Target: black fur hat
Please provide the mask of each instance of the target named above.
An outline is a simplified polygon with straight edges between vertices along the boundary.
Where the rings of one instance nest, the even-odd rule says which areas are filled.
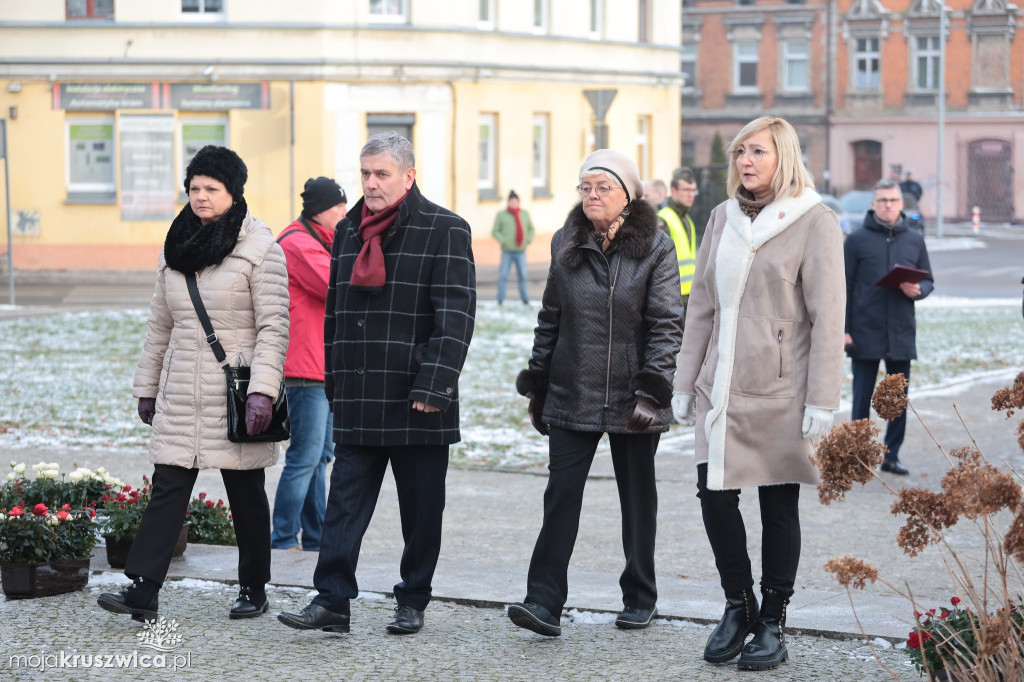
[[[193,177],[198,175],[210,177],[220,181],[235,200],[242,198],[245,184],[247,180],[247,167],[238,154],[229,148],[211,145],[206,145],[198,151],[188,165],[184,184],[186,195]]]

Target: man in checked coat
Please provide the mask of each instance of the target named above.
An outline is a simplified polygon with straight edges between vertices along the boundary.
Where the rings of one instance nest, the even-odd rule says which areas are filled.
[[[398,607],[386,630],[399,635],[420,631],[440,548],[449,445],[459,441],[458,382],[474,328],[476,293],[470,227],[462,218],[422,197],[415,183],[414,155],[410,142],[394,132],[372,135],[360,153],[362,196],[339,225],[333,247],[325,323],[325,389],[334,413],[335,461],[314,585],[319,593],[301,613],[281,613],[278,620],[293,628],[349,632],[350,600],[359,595],[355,573],[361,542],[372,516],[389,461],[395,478],[405,546],[400,565],[401,582],[393,587]]]

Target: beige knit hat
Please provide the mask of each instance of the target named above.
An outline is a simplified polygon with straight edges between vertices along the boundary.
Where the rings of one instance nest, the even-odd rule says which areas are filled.
[[[640,199],[644,196],[644,186],[641,180],[637,164],[624,154],[610,149],[602,149],[594,152],[587,157],[581,166],[579,180],[588,175],[604,171],[617,180],[626,191],[628,201]]]

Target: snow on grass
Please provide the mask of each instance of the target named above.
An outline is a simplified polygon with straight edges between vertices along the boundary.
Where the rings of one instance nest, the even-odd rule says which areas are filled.
[[[0,321],[0,448],[15,449],[28,447],[138,449],[146,446],[150,429],[139,422],[130,388],[144,336],[147,310],[65,313]],[[538,306],[506,305],[486,301],[479,303],[475,333],[460,382],[460,410],[463,441],[451,448],[452,465],[487,468],[523,468],[547,462],[547,440],[533,430],[526,411],[527,400],[515,392],[515,375],[528,365]],[[930,297],[917,306],[919,360],[914,362],[911,380],[914,395],[923,390],[955,391],[973,378],[1009,377],[1024,366],[1024,329],[1016,299],[971,300]],[[693,429],[675,428],[661,440],[692,444]],[[842,399],[848,404],[853,383],[848,361]]]
[[[977,238],[969,237],[948,237],[940,238],[932,236],[925,237],[926,247],[929,252],[948,251],[960,251],[987,248],[987,243]]]

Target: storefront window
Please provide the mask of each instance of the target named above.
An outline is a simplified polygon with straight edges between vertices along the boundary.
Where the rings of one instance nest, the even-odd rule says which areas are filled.
[[[112,117],[72,119],[67,122],[67,140],[68,144],[67,167],[67,190],[69,199],[112,201],[115,195],[114,122]]]

